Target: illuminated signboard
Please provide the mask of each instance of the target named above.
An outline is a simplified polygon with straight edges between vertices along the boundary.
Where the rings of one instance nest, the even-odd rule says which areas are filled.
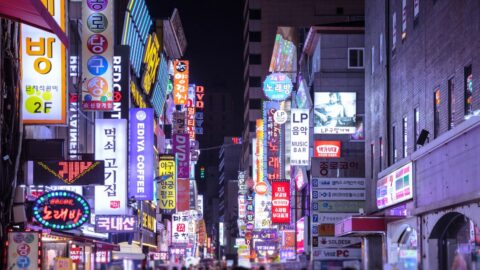
[[[33,166],[33,184],[38,185],[93,185],[95,184],[104,185],[104,161],[29,161],[30,166]]]
[[[66,116],[66,50],[64,46],[56,35],[25,24],[21,24],[21,77],[22,119],[25,124],[66,124],[67,117]],[[63,31],[66,31],[65,8],[65,0],[50,0],[46,7],[50,14]]]
[[[186,114],[187,128],[190,140],[195,140],[195,129],[196,123],[195,125],[196,107],[196,100],[195,85],[189,85],[188,92],[188,101],[186,106],[187,110]]]
[[[272,224],[290,224],[290,182],[287,180],[283,181],[273,181],[272,184]]]
[[[128,119],[130,78],[130,61],[129,63],[130,55],[130,47],[122,45],[118,45],[114,47],[113,66],[113,111],[106,112],[105,111],[103,115],[105,119]]]
[[[219,222],[219,242],[220,246],[225,246],[225,237],[224,228],[224,224],[223,222]]]
[[[126,213],[127,205],[126,206],[127,198],[127,152],[128,148],[127,133],[127,119],[96,119],[95,124],[95,157],[96,159],[105,161],[105,172],[104,177],[105,181],[104,186],[95,186],[95,214],[115,215],[113,214],[121,215]]]
[[[246,220],[247,226],[252,227],[255,221],[255,216],[254,201],[254,197],[255,197],[252,192],[248,192],[245,196],[246,200]]]
[[[325,141],[315,140],[314,151],[314,157],[327,158],[340,158],[341,156],[341,141]]]
[[[168,70],[168,66],[166,57],[162,54],[160,54],[160,63],[157,72],[157,76],[152,95],[150,101],[154,109],[157,116],[162,116],[164,107],[166,100],[167,92],[167,88],[169,80]]]
[[[199,218],[203,218],[204,204],[204,199],[203,195],[199,194],[197,197],[197,210],[199,213]]]
[[[140,108],[146,108],[148,107],[145,99],[141,93],[139,89],[139,88],[135,82],[131,81],[130,86],[130,91],[132,100],[135,105]]]
[[[203,128],[204,116],[203,118],[204,103],[203,99],[204,97],[205,91],[203,86],[196,86],[195,89],[196,96],[195,99],[195,105],[196,109],[195,118],[195,133],[200,135],[203,134]]]
[[[297,52],[296,43],[297,33],[295,27],[277,27],[277,33],[276,33],[273,51],[269,69],[270,72],[280,72],[295,73],[297,69]]]
[[[188,211],[190,208],[189,199],[190,201],[190,181],[187,179],[177,179],[177,193],[176,210],[177,212],[184,211]]]
[[[134,232],[138,230],[138,219],[136,216],[126,215],[114,215],[110,216],[100,215],[95,215],[95,232],[100,233],[113,233],[130,232]]]
[[[6,269],[13,270],[36,270],[40,269],[39,264],[39,255],[41,254],[39,248],[39,234],[36,232],[8,232],[8,251],[7,264]]]
[[[309,151],[310,135],[309,131],[310,117],[309,109],[292,109],[291,113],[292,117],[291,116],[290,150],[290,165],[309,166],[310,162]]]
[[[159,207],[163,213],[167,214],[175,211],[176,201],[176,166],[175,157],[171,155],[160,155],[159,160],[159,170],[158,174],[160,178],[157,188],[157,196],[159,199]]]
[[[173,152],[177,157],[177,174],[178,178],[185,178],[185,179],[189,178],[189,173],[190,151],[190,142],[187,134],[173,134]]]
[[[172,215],[172,243],[188,243],[188,233],[187,229],[190,218],[188,212],[179,212],[181,213],[176,213]]]
[[[130,61],[136,77],[140,78],[141,67],[144,54],[150,29],[153,23],[149,14],[145,0],[130,0],[128,3],[124,21],[124,25],[121,44],[130,46]]]
[[[86,41],[82,47],[82,106],[83,110],[100,110],[109,111],[113,110],[113,92],[112,77],[113,71],[112,64],[114,44],[113,27],[114,29],[113,16],[113,1],[96,1],[88,0],[82,2],[82,40]]]
[[[67,191],[54,191],[43,194],[35,202],[33,208],[33,216],[43,227],[48,228],[62,230],[68,230],[77,228],[89,221],[90,215],[90,207],[87,201],[79,195],[75,193]]]
[[[293,174],[292,178],[295,182],[295,183],[297,190],[298,191],[302,190],[307,184],[308,183],[307,179],[307,175],[305,167],[293,167],[295,168],[291,171]]]
[[[305,250],[305,217],[301,217],[296,223],[296,250],[297,254],[302,254]]]
[[[282,130],[280,125],[274,122],[273,118],[275,113],[279,108],[279,103],[275,102],[268,101],[264,103],[264,125],[266,136],[266,146],[265,144],[266,151],[267,181],[282,179],[282,164],[283,166],[281,151],[282,153],[282,145],[281,141],[282,135]]]
[[[413,180],[412,163],[408,163],[408,164],[382,178],[377,181],[376,194],[377,207],[381,209],[413,198]]]
[[[264,123],[263,119],[257,119],[256,122],[256,151],[254,154],[256,162],[256,166],[257,170],[256,173],[256,177],[258,182],[264,181],[264,172],[265,168],[264,163],[265,160],[264,155]]]
[[[78,98],[78,93],[69,93],[69,111],[68,134],[68,154],[70,159],[77,159],[78,155],[79,147],[79,116],[78,109],[79,111]]]
[[[155,33],[151,33],[153,34],[149,35],[145,51],[143,58],[144,70],[141,81],[142,88],[144,89],[146,95],[150,95],[153,83],[155,82],[156,77],[156,73],[160,60],[159,53],[160,45],[157,37]]]
[[[173,90],[174,104],[177,105],[184,105],[187,103],[188,95],[189,72],[189,61],[183,60],[174,60],[174,80],[173,84],[174,88]]]
[[[129,149],[129,187],[128,194],[129,198],[133,197],[137,200],[153,200],[153,179],[154,151],[153,147],[154,143],[153,128],[154,116],[153,109],[147,108],[132,108],[130,111],[130,125],[129,132],[130,136]]]
[[[271,100],[278,101],[283,101],[287,99],[290,95],[292,91],[293,87],[292,81],[286,74],[280,73],[274,73],[269,75],[268,75],[263,83],[263,90],[266,97]]]
[[[138,211],[138,216],[140,222],[141,220],[141,227],[150,231],[155,232],[156,232],[156,228],[155,209],[154,205],[149,203],[149,202],[144,201],[140,202],[144,205],[142,207],[144,212]]]
[[[268,193],[263,195],[255,194],[254,199],[254,221],[255,229],[264,228],[269,228],[272,224],[272,203],[271,199],[272,197],[270,192]]]
[[[355,133],[356,99],[356,92],[316,92],[314,98],[314,134],[351,134]]]
[[[173,112],[173,124],[172,122],[173,127],[172,134],[185,134],[186,132],[186,115],[184,111],[178,112],[180,111],[177,111]]]

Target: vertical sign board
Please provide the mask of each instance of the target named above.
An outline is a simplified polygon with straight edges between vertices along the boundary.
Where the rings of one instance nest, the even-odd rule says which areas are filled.
[[[130,74],[129,70],[130,66],[130,50],[129,46],[122,45],[118,45],[114,47],[113,66],[113,111],[109,112],[104,112],[104,119],[128,119],[129,111],[129,96]]]
[[[187,230],[189,219],[189,215],[184,212],[182,213],[177,213],[172,215],[172,243],[188,243],[188,234]]]
[[[264,123],[263,119],[257,119],[256,122],[256,152],[254,153],[256,158],[257,180],[259,182],[263,182],[264,180],[264,132],[263,127]]]
[[[195,98],[196,95],[195,90],[195,84],[190,84],[188,90],[188,101],[186,106],[187,110],[187,129],[189,136],[190,140],[195,140],[195,113],[196,115]]]
[[[83,110],[98,110],[109,111],[113,110],[112,64],[114,44],[113,31],[114,26],[113,17],[113,7],[114,1],[97,1],[87,0],[82,2],[82,39],[84,42],[82,49],[82,72],[84,81],[82,85],[82,106]]]
[[[112,215],[119,215],[126,214],[127,204],[126,188],[127,182],[127,152],[128,148],[127,143],[127,120],[123,119],[96,119],[95,128],[95,160],[105,160],[105,186],[95,186],[95,214]]]
[[[154,113],[152,108],[134,108],[130,110],[130,136],[129,151],[129,187],[128,194],[129,198],[133,197],[137,200],[153,200],[153,170],[154,166],[153,162],[154,158],[153,145],[153,129]]]
[[[310,118],[309,109],[292,109],[291,114],[291,128],[290,161],[290,165],[297,166],[310,166],[309,149],[309,130]]]
[[[198,134],[202,135],[203,133],[203,123],[204,119],[203,115],[204,107],[204,94],[205,94],[203,86],[196,86],[195,89],[195,94],[196,92],[195,99],[195,106],[196,110],[195,115],[195,133]]]
[[[190,150],[190,143],[188,134],[173,134],[173,152],[177,157],[177,174],[178,178],[182,178],[189,179],[189,172]]]
[[[78,158],[79,146],[79,116],[78,109],[79,111],[78,104],[78,93],[69,93],[69,111],[68,134],[68,153],[69,159],[74,160]]]
[[[281,126],[274,121],[274,115],[276,111],[280,109],[279,103],[277,102],[268,101],[264,103],[264,124],[266,132],[266,146],[265,144],[267,161],[266,162],[267,180],[269,181],[281,179],[282,174],[281,145]]]
[[[177,199],[176,210],[177,212],[184,211],[188,211],[190,208],[189,202],[190,200],[190,183],[189,179],[177,179]]]
[[[183,60],[175,60],[173,65],[174,67],[174,87],[173,91],[174,103],[176,105],[184,105],[187,103],[188,95],[189,73],[189,61]]]
[[[6,269],[15,270],[35,270],[39,269],[39,263],[38,265],[39,255],[39,234],[35,232],[8,232],[8,255],[7,259],[8,261]]]
[[[66,124],[66,49],[56,35],[25,24],[21,24],[21,86],[22,108],[22,119],[25,124]],[[46,7],[50,14],[64,32],[66,31],[65,8],[65,0],[51,0],[46,2]]]
[[[290,181],[287,180],[283,181],[272,181],[272,224],[290,224]]]
[[[175,211],[176,201],[176,166],[175,157],[172,155],[161,155],[159,158],[159,170],[158,174],[161,178],[158,183],[157,192],[158,192],[157,196],[159,199],[159,207],[163,214],[167,214],[171,213]]]

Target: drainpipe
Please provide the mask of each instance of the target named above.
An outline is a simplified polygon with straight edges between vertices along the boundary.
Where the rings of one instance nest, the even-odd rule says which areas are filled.
[[[390,0],[386,0],[385,3],[385,39],[386,61],[385,65],[386,69],[385,94],[385,107],[384,107],[386,118],[386,141],[385,154],[387,158],[387,168],[392,164],[391,155],[391,151],[393,151],[390,146],[392,134],[391,133],[391,121],[392,123],[391,116],[390,106],[391,78],[391,73],[390,75],[391,69],[390,67],[391,63],[391,38],[390,31],[391,27],[390,20]]]

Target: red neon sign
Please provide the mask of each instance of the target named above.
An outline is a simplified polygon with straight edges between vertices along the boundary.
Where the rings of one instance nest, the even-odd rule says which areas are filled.
[[[287,181],[272,181],[272,223],[277,224],[290,224],[290,183],[287,179]]]

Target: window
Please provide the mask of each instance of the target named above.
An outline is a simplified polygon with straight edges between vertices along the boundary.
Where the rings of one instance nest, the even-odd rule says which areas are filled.
[[[396,128],[394,124],[392,127],[392,135],[391,139],[392,147],[392,160],[394,164],[397,160],[397,156],[396,141]]]
[[[402,0],[402,37],[402,41],[404,41],[404,40],[407,36],[406,29],[407,31],[407,13],[406,4],[406,0]]]
[[[403,156],[404,158],[407,157],[408,153],[408,135],[407,131],[408,127],[407,116],[404,116],[402,121],[403,135],[402,145],[403,149]]]
[[[255,65],[260,65],[261,63],[261,55],[259,54],[250,54],[249,57],[249,63]]]
[[[464,79],[465,99],[465,103],[464,105],[465,109],[465,116],[470,116],[473,112],[472,102],[473,90],[473,83],[472,68],[473,67],[469,66],[465,68],[464,73]]]
[[[249,77],[249,87],[261,87],[261,77],[256,76],[253,76]]]
[[[250,9],[249,12],[249,19],[252,20],[261,20],[261,9]]]
[[[420,128],[419,121],[420,119],[419,108],[415,108],[414,111],[414,129],[413,127],[414,133],[414,139],[415,141],[414,146],[415,151],[417,148],[416,140],[418,140],[418,137],[420,133]]]
[[[395,54],[396,42],[397,41],[396,36],[396,14],[395,11],[392,15],[392,55],[394,55]]]
[[[364,68],[364,49],[362,48],[348,48],[348,68]]]
[[[448,80],[448,129],[450,129],[454,127],[455,111],[455,102],[454,87],[454,83],[453,78],[452,78]]]
[[[343,15],[344,13],[344,8],[342,7],[337,7],[336,10],[336,15]]]
[[[384,151],[383,140],[381,136],[379,139],[379,153],[380,151],[379,156],[379,170],[380,172],[383,168],[382,163],[383,163]]]
[[[419,2],[421,0],[414,0],[413,3],[413,7],[414,23],[414,28],[418,23],[420,9]]]
[[[374,150],[375,152],[374,142],[372,142],[371,144],[370,151],[371,149],[370,162],[371,180],[372,179],[374,178],[374,157],[375,159]]]
[[[440,124],[440,113],[441,97],[440,90],[436,90],[434,93],[434,135],[435,139],[439,134]]]
[[[383,64],[383,33],[380,33],[379,40],[379,63],[382,64]]]
[[[375,60],[375,48],[376,47],[372,46],[371,51],[371,74],[374,74]]]
[[[261,42],[261,32],[259,31],[250,31],[249,34],[250,42]]]
[[[262,100],[260,99],[250,99],[250,109],[256,109],[258,110],[262,109]]]

